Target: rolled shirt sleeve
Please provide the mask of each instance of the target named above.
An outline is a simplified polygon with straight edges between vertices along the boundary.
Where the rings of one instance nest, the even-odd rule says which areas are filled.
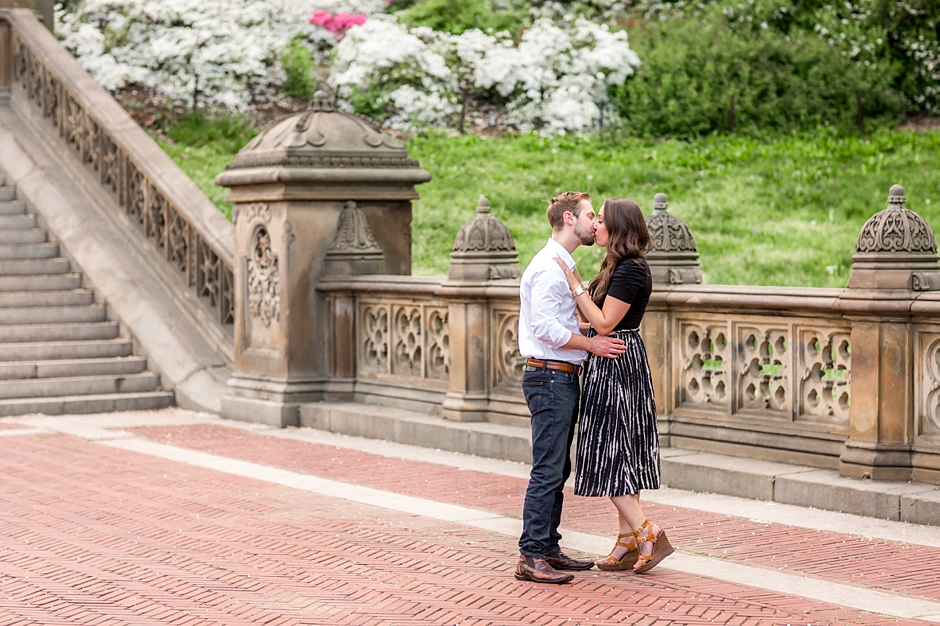
[[[532,284],[532,302],[539,305],[532,308],[530,326],[535,337],[543,343],[555,349],[562,348],[570,340],[573,333],[560,322],[563,299],[569,294],[562,270],[556,266],[546,268],[539,272]],[[560,274],[562,281],[554,276],[544,276],[550,272]]]

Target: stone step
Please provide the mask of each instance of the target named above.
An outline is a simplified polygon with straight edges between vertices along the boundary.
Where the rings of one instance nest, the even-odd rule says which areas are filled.
[[[37,413],[49,415],[86,414],[123,411],[154,410],[174,406],[174,393],[167,391],[154,391],[135,393],[102,394],[48,398],[28,398],[0,400],[0,416],[27,415]]]
[[[0,276],[0,292],[52,291],[81,289],[82,283],[82,278],[80,274],[70,273],[69,274]]]
[[[30,214],[28,215],[0,215],[0,229],[32,229],[37,228],[37,221],[35,215]]]
[[[79,324],[49,324],[0,326],[0,343],[15,343],[57,341],[82,341],[100,339],[114,339],[118,337],[119,331],[118,323],[110,321],[97,323]]]
[[[102,322],[107,319],[106,307],[100,305],[91,305],[87,306],[79,306],[4,308],[0,308],[0,325],[47,324]]]
[[[89,305],[94,303],[94,291],[87,289],[78,289],[74,290],[48,291],[0,292],[0,308],[15,307],[44,307]]]
[[[22,229],[4,230],[0,229],[0,244],[17,244],[40,243],[46,242],[48,238],[47,231],[40,229]]]
[[[138,356],[127,357],[25,361],[0,361],[0,380],[25,379],[58,378],[100,375],[125,375],[138,374],[146,370],[146,358]]]
[[[11,201],[15,199],[16,191],[15,186],[0,186],[0,201]],[[2,180],[0,180],[0,184],[4,184]]]
[[[336,433],[380,439],[485,457],[531,463],[531,432],[529,428],[481,422],[453,422],[440,417],[387,407],[352,403],[334,403],[320,402],[303,405],[300,409],[300,425]]]
[[[133,351],[133,342],[121,339],[110,340],[72,341],[49,341],[38,343],[0,343],[0,362],[39,360],[67,360],[124,357],[132,355]]]
[[[5,199],[0,199],[0,215],[26,215],[26,206],[24,202],[9,201],[5,201]]]
[[[0,260],[0,275],[26,275],[49,274],[60,274],[69,273],[71,269],[69,260],[64,258],[54,258],[55,259],[21,260]]]
[[[58,257],[59,253],[59,248],[57,244],[51,243],[30,243],[28,244],[0,244],[0,259],[48,259]]]
[[[160,382],[159,376],[148,372],[138,374],[85,376],[56,378],[39,378],[19,380],[0,380],[0,399],[35,398],[143,392],[156,391]]]

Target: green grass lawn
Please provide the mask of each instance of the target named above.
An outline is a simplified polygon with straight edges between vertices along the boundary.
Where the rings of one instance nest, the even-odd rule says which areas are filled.
[[[689,142],[670,140],[656,142],[611,136],[557,137],[549,140],[533,135],[488,138],[434,134],[412,138],[409,151],[434,178],[418,188],[422,198],[414,204],[413,238],[414,274],[445,275],[454,236],[462,224],[473,217],[479,194],[489,197],[494,215],[505,222],[515,237],[523,269],[550,233],[544,211],[549,198],[565,189],[591,192],[597,209],[605,197],[632,197],[649,213],[654,193],[663,192],[669,196],[670,211],[688,223],[699,247],[705,283],[845,287],[858,232],[869,216],[885,207],[888,188],[897,182],[905,187],[909,208],[921,214],[935,230],[940,229],[940,132],[879,131],[866,138],[839,137],[823,128],[817,133],[758,140],[741,136],[720,136]],[[231,211],[221,200],[226,193],[213,185],[212,180],[234,156],[233,142],[208,142],[192,137],[174,145],[160,144],[223,211]],[[575,254],[584,275],[594,275],[603,251],[593,247],[580,249]]]

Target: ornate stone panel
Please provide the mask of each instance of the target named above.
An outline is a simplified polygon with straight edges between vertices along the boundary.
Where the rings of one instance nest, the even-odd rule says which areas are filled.
[[[752,410],[770,412],[789,418],[790,412],[790,390],[789,386],[791,362],[789,327],[780,325],[750,324],[736,325],[737,367],[738,372],[736,400],[735,405],[736,410]]]
[[[394,330],[393,343],[393,357],[391,365],[392,373],[396,375],[420,378],[423,373],[423,323],[421,306],[407,305],[393,307]]]
[[[730,406],[731,391],[729,387],[728,373],[731,363],[731,351],[729,337],[728,323],[722,321],[716,322],[701,320],[679,320],[679,359],[680,375],[679,404],[727,411]]]
[[[248,260],[247,275],[248,290],[247,299],[249,317],[258,319],[266,327],[270,327],[272,320],[279,319],[280,289],[278,259],[272,250],[270,236],[266,228],[258,226],[252,238],[251,256]]]
[[[360,306],[358,339],[359,351],[359,368],[361,374],[389,374],[390,338],[390,306],[386,304],[364,303]]]
[[[448,310],[441,303],[390,298],[362,300],[358,304],[357,340],[359,355],[359,375],[370,377],[387,375],[397,378],[409,378],[428,381],[448,381],[450,364],[450,344]]]
[[[521,384],[525,363],[525,358],[521,356],[518,346],[518,333],[519,317],[518,310],[507,310],[497,309],[493,311],[492,327],[494,331],[493,341],[494,373],[494,387],[512,387],[515,392]]]
[[[849,423],[851,383],[851,350],[849,329],[820,327],[812,328],[799,327],[797,331],[799,338],[799,357],[798,420],[822,421],[848,427]]]
[[[427,358],[426,367],[426,374],[428,378],[447,381],[449,377],[450,356],[449,314],[447,309],[427,308],[426,313],[425,353]]]
[[[927,330],[919,329],[918,336],[918,361],[915,365],[916,376],[915,389],[917,396],[917,435],[940,439],[940,330],[934,329]]]

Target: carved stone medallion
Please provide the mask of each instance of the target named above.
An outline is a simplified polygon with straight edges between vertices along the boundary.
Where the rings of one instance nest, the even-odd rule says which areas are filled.
[[[279,300],[280,290],[279,283],[278,260],[271,247],[271,240],[268,231],[263,227],[258,227],[252,239],[252,246],[251,255],[248,261],[248,293],[249,315],[260,320],[266,327],[270,326],[271,322],[279,317]]]

